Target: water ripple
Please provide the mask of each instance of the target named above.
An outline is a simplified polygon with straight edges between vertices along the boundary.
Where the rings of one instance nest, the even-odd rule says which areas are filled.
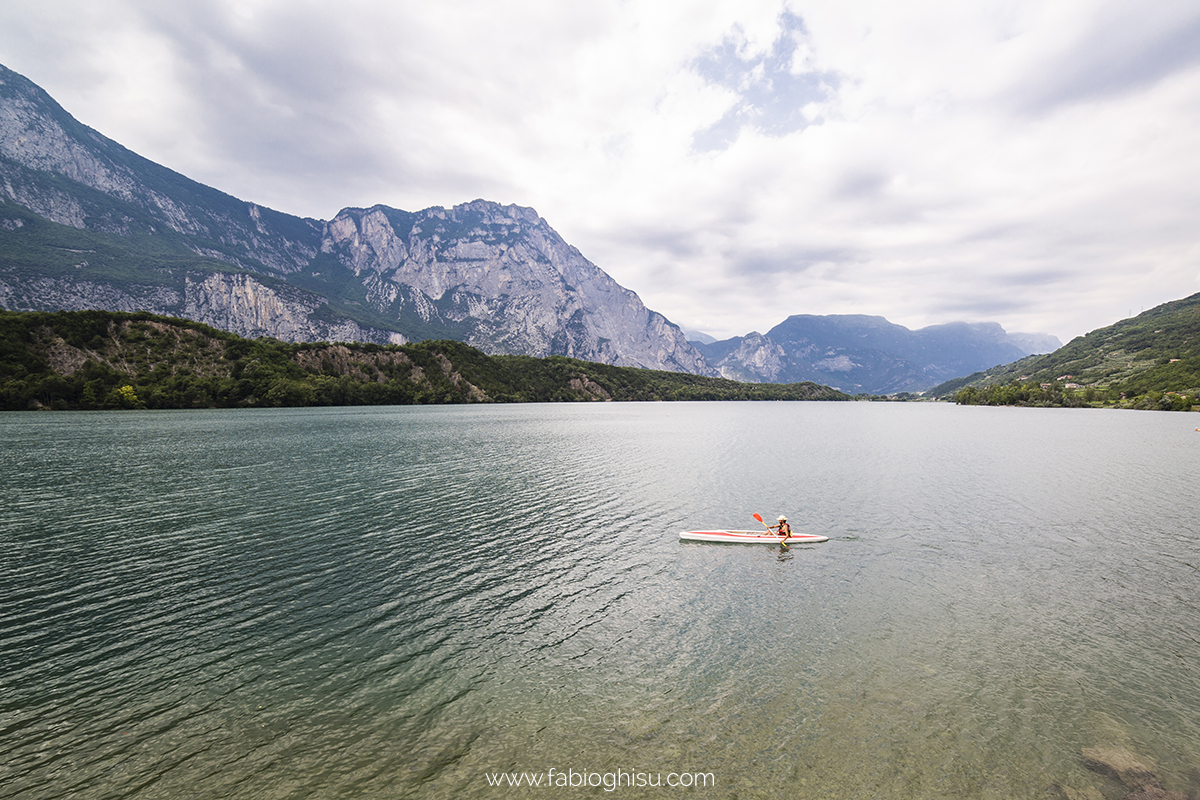
[[[1191,522],[1199,509],[1188,480],[1200,458],[1171,437],[1167,416],[976,414],[949,407],[794,404],[681,405],[34,415],[0,417],[1,544],[11,556],[0,564],[0,747],[0,798],[391,796],[487,797],[484,770],[659,768],[690,766],[717,771],[726,795],[788,786],[781,796],[984,796],[991,792],[1023,797],[1078,777],[1073,757],[1095,739],[1100,714],[1151,751],[1169,779],[1199,762],[1200,640],[1190,624],[1200,610],[1200,548]],[[680,527],[744,527],[751,512],[777,509],[834,538],[820,547],[754,548],[677,542]]]

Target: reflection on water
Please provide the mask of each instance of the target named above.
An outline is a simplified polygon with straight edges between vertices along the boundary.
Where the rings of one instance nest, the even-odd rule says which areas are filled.
[[[1200,539],[1194,478],[1200,445],[1190,415],[879,404],[731,403],[0,415],[0,476],[6,485],[0,525],[0,681],[0,797],[494,797],[486,775],[496,772],[707,772],[717,777],[717,797],[1041,797],[1073,792],[1124,793],[1119,784],[1085,767],[1085,748],[1117,745],[1151,763],[1167,789],[1196,791],[1200,764]],[[745,528],[756,511],[832,537],[820,545],[728,545],[678,541],[680,528]]]

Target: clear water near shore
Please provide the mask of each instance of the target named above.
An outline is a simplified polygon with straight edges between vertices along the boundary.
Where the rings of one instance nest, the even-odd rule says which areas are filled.
[[[1200,758],[1200,437],[1190,414],[847,403],[710,403],[34,414],[0,414],[0,666],[0,798],[319,797],[535,797],[550,791],[489,787],[489,772],[705,772],[717,779],[703,797],[1008,798],[1055,796],[1055,787],[1116,789],[1081,765],[1082,748],[1116,743],[1154,762],[1167,788],[1195,792]],[[796,529],[830,535],[828,543],[787,548],[679,542],[681,528],[751,528],[754,514],[788,513]],[[617,791],[622,796],[678,795],[666,789]]]

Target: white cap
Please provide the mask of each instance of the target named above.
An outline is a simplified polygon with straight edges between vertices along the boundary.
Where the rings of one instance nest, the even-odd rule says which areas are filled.
[[[778,521],[787,521],[787,517],[782,515],[778,516]]]

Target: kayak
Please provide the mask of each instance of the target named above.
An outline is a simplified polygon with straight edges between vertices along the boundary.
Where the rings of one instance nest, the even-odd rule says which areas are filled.
[[[781,540],[779,536],[760,531],[720,530],[711,531],[683,531],[679,533],[679,539],[716,542],[753,543],[779,543]],[[794,533],[784,541],[788,544],[817,543],[828,541],[828,537],[823,535]]]
[[[743,543],[781,543],[780,537],[760,531],[718,530],[710,531],[683,531],[679,533],[679,539],[701,541]],[[828,541],[828,536],[812,534],[800,534],[794,533],[783,542],[790,544],[817,543]]]

